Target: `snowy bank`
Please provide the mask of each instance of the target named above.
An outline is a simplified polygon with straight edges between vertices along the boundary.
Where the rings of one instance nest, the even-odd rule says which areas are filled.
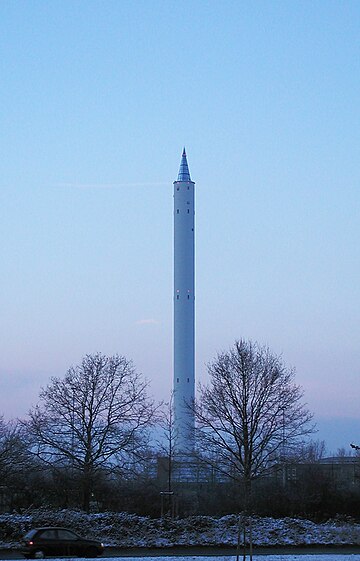
[[[110,512],[91,514],[69,510],[53,510],[39,509],[20,514],[0,514],[0,547],[12,547],[30,528],[42,526],[63,526],[71,528],[79,534],[100,539],[107,545],[127,548],[136,547],[209,546],[236,546],[238,530],[238,516],[230,515],[219,518],[204,516],[194,516],[177,520],[148,518],[126,513],[114,513]],[[253,544],[260,546],[297,545],[360,545],[360,524],[350,520],[335,519],[319,524],[304,519],[260,517],[254,515],[252,526]]]

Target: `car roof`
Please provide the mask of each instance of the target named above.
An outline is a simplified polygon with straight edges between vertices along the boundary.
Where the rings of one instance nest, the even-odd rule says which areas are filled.
[[[69,530],[75,533],[71,528],[59,526],[43,526],[39,527],[33,528],[33,530],[38,530],[36,531],[45,530],[59,530],[57,529],[65,530]]]

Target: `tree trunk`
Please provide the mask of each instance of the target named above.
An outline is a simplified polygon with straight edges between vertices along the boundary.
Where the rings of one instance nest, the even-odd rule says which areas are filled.
[[[244,509],[243,513],[239,515],[238,537],[237,542],[237,550],[236,561],[239,561],[240,556],[241,536],[243,536],[242,540],[243,550],[243,561],[246,561],[247,553],[246,546],[247,548],[247,541],[248,539],[249,551],[249,555],[250,561],[252,561],[253,555],[252,532],[252,482],[250,477],[244,477]]]
[[[84,468],[82,486],[82,507],[85,512],[88,513],[90,512],[90,504],[92,488],[92,475],[90,471],[90,467],[89,466],[85,466]]]

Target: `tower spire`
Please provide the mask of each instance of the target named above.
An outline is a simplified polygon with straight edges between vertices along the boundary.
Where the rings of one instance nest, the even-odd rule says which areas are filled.
[[[178,177],[177,181],[191,181],[191,179],[189,170],[187,160],[186,152],[184,147],[182,155]]]

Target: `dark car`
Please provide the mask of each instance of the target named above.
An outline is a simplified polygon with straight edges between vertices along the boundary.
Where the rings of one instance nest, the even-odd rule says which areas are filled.
[[[61,527],[43,527],[30,530],[22,539],[20,550],[26,559],[43,558],[47,556],[71,556],[96,557],[104,552],[104,545],[98,541],[81,537],[71,530]]]

